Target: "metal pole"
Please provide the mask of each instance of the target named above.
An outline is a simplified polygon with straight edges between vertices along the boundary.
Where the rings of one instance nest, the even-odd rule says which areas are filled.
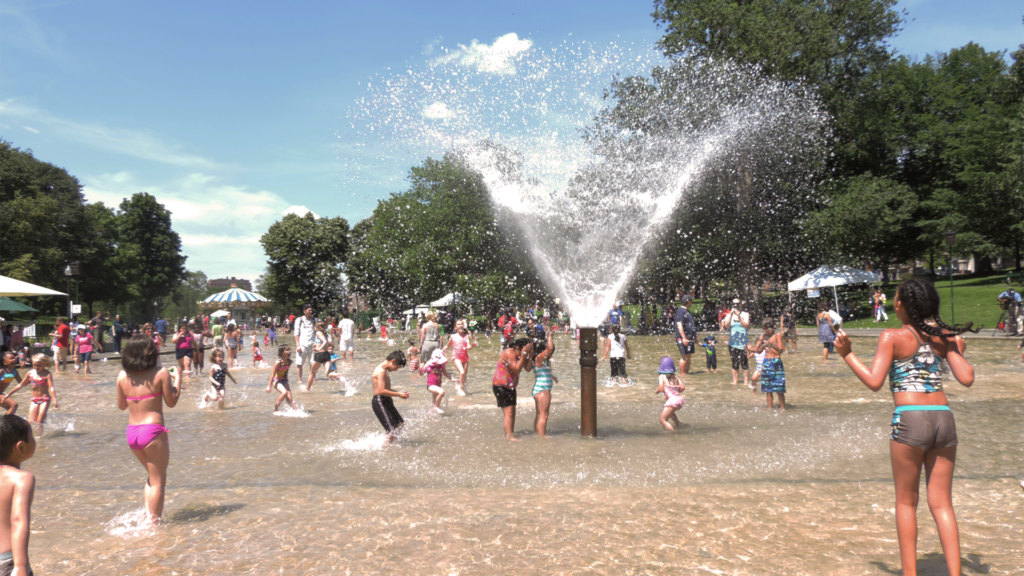
[[[597,437],[597,411],[596,398],[597,378],[596,374],[597,358],[598,336],[596,328],[581,328],[580,333],[581,398],[581,436],[586,437]]]
[[[952,263],[952,249],[950,246],[949,255],[949,273],[948,271],[950,285],[951,297],[950,303],[951,305],[951,324],[955,326],[955,313],[953,295]]]

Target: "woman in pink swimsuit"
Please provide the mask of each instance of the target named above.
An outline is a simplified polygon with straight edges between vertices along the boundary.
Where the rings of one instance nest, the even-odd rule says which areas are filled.
[[[163,406],[174,407],[180,398],[180,371],[175,371],[173,376],[165,369],[157,366],[158,351],[153,341],[145,336],[137,336],[130,339],[122,351],[122,370],[117,379],[117,403],[120,410],[129,410],[129,423],[125,434],[130,449],[147,471],[148,478],[144,491],[144,503],[152,523],[158,523],[162,515],[169,459],[169,448],[167,430],[164,425]]]
[[[459,373],[457,388],[457,394],[460,396],[466,396],[465,386],[470,358],[467,350],[478,346],[475,335],[470,335],[463,320],[457,320],[455,327],[455,332],[450,338],[445,348],[446,352],[450,347],[452,350],[452,356],[456,367]]]

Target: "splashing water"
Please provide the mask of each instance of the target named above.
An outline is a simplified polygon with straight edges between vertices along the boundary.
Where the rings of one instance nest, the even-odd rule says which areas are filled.
[[[622,290],[649,242],[685,203],[686,195],[717,170],[733,170],[742,163],[792,164],[807,160],[806,150],[818,150],[826,118],[813,96],[807,95],[800,86],[765,80],[757,69],[699,59],[669,61],[649,49],[613,46],[601,49],[587,43],[565,44],[545,50],[534,48],[505,56],[498,66],[443,55],[420,68],[370,81],[350,120],[362,141],[381,140],[385,149],[371,165],[346,164],[351,174],[380,175],[381,165],[408,161],[409,155],[449,153],[483,176],[500,221],[514,223],[529,247],[532,260],[547,285],[561,299],[580,326],[597,326]],[[645,82],[631,81],[630,76],[652,76]],[[616,101],[604,98],[611,85]]]

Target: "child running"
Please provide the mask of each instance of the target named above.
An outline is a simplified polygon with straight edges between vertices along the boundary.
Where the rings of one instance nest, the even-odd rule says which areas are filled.
[[[17,369],[17,363],[15,356],[12,352],[3,353],[3,365],[0,369],[0,395],[11,385],[20,382],[21,378]],[[16,401],[6,398],[0,403],[0,407],[7,408],[7,414],[15,414],[18,405]]]
[[[225,355],[223,350],[213,349],[210,354],[210,376],[211,390],[204,395],[203,402],[211,401],[209,402],[218,401],[219,409],[223,409],[226,395],[226,378],[230,377],[233,383],[237,385],[237,382],[229,372],[229,368],[225,362]]]
[[[457,394],[464,397],[466,393],[465,387],[470,359],[468,351],[478,346],[475,335],[470,335],[466,326],[463,320],[457,320],[455,327],[455,332],[449,339],[446,349],[451,348],[455,365],[459,373],[459,377],[457,387]]]
[[[32,473],[21,470],[20,465],[32,457],[36,449],[36,443],[30,424],[15,414],[0,415],[0,508],[4,513],[0,521],[0,574],[7,575],[15,574],[32,576],[32,571],[28,557],[31,519],[31,507],[34,496],[35,478]]]
[[[122,351],[122,370],[117,379],[117,405],[120,410],[128,410],[129,418],[126,434],[128,446],[147,472],[148,477],[144,490],[144,504],[151,523],[159,523],[163,511],[169,459],[169,442],[163,414],[163,405],[173,408],[179,400],[181,391],[181,372],[175,371],[173,375],[157,365],[158,350],[152,340],[143,336],[137,336],[130,339]]]
[[[262,353],[258,342],[254,340],[252,343],[252,362],[253,368],[257,367],[259,362],[263,361]]]
[[[916,513],[922,465],[926,472],[928,505],[936,522],[939,539],[950,575],[961,574],[961,558],[958,528],[952,502],[952,485],[958,440],[954,418],[944,394],[939,359],[946,360],[955,379],[967,388],[974,383],[974,368],[963,358],[958,335],[971,329],[971,324],[962,327],[945,325],[939,315],[940,298],[932,283],[912,278],[899,287],[894,298],[894,310],[903,327],[882,331],[870,369],[852,351],[851,339],[840,329],[836,339],[836,350],[860,380],[872,391],[880,390],[888,377],[895,406],[890,437],[890,454],[896,494],[896,524],[903,575],[916,575],[917,518]]]
[[[52,401],[54,409],[59,409],[54,387],[52,373],[47,369],[53,364],[51,359],[43,354],[36,354],[33,358],[33,369],[27,373],[22,382],[0,399],[0,405],[16,392],[27,384],[31,384],[32,394],[30,411],[28,421],[41,424],[45,422],[49,407]]]
[[[659,384],[655,395],[664,394],[666,399],[659,421],[667,431],[674,431],[682,425],[675,414],[685,403],[685,399],[682,394],[685,389],[685,385],[676,375],[676,369],[673,359],[668,356],[664,356],[661,361],[659,369]]]
[[[433,395],[433,402],[432,411],[437,414],[445,413],[440,404],[445,395],[441,379],[442,375],[450,381],[454,381],[447,371],[446,366],[448,361],[444,354],[444,350],[435,349],[432,354],[430,360],[421,368],[421,373],[427,375],[427,388]]]
[[[374,393],[371,403],[373,411],[386,432],[386,443],[391,444],[404,425],[404,420],[393,405],[393,397],[408,399],[410,394],[405,391],[396,392],[392,390],[389,372],[395,371],[405,366],[406,362],[404,354],[399,350],[395,350],[388,355],[385,361],[378,365],[372,373],[372,381]]]
[[[276,332],[273,326],[269,326],[268,329],[267,336],[269,339],[269,344],[266,346],[277,346],[278,344],[276,336]]]
[[[552,331],[548,331],[546,342],[538,345],[534,350],[534,356],[532,360],[535,378],[535,382],[532,393],[536,409],[534,429],[538,436],[547,438],[546,425],[549,415],[551,396],[551,391],[553,384],[558,382],[551,372],[549,361],[555,350]]]
[[[755,354],[761,354],[762,358],[759,362],[758,374],[756,374],[754,380],[760,377],[761,381],[761,392],[766,394],[766,402],[769,409],[773,408],[773,393],[778,395],[780,410],[786,411],[785,398],[786,388],[784,367],[781,358],[781,354],[785,349],[783,334],[775,332],[775,319],[771,317],[765,317],[763,324],[763,332],[754,345]]]
[[[291,347],[282,345],[279,349],[279,358],[272,367],[272,371],[266,393],[270,393],[272,389],[276,389],[281,393],[274,405],[274,412],[278,411],[281,404],[286,398],[292,408],[296,409],[288,381],[288,371],[293,363],[291,359]]]

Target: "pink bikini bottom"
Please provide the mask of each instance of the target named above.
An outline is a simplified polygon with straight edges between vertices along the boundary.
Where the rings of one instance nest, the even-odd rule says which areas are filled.
[[[159,424],[145,424],[141,425],[127,425],[126,437],[129,447],[134,450],[140,450],[146,447],[162,433],[168,432],[167,428]]]

